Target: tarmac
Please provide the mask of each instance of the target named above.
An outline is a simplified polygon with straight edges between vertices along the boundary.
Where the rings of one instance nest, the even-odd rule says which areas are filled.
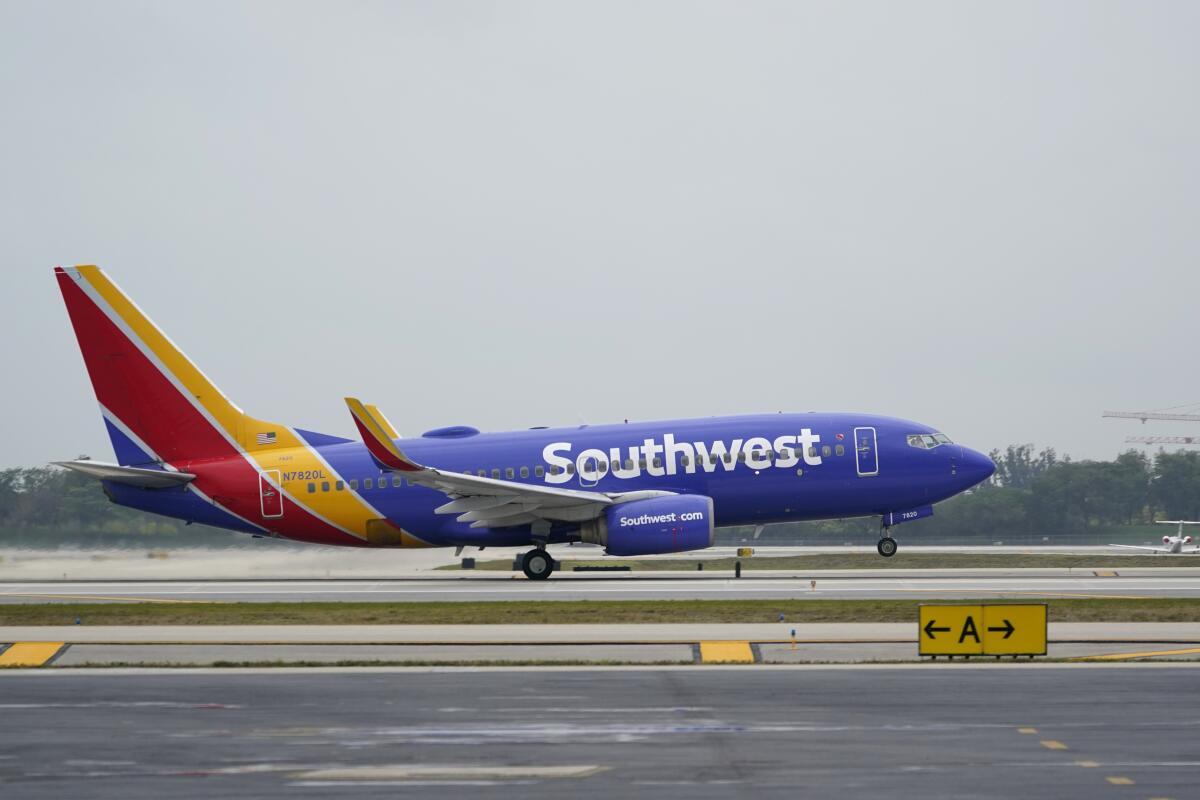
[[[917,661],[919,630],[915,623],[784,624],[474,625],[86,626],[0,627],[0,665],[56,668],[141,665],[366,664],[473,664],[533,663],[542,664],[841,663]],[[1107,661],[1200,659],[1200,623],[1051,623],[1048,628],[1047,658]]]
[[[43,670],[0,673],[0,783],[4,796],[29,800],[81,796],[103,800],[136,796],[187,798],[423,797],[528,798],[653,796],[667,798],[787,797],[1058,798],[1191,798],[1200,784],[1200,760],[1194,755],[1200,712],[1189,688],[1196,672],[1186,665],[1021,664],[1000,665],[954,664],[839,668],[791,666],[634,668],[201,670]]]
[[[486,571],[427,572],[391,579],[258,580],[69,580],[47,581],[13,580],[0,582],[0,603],[189,601],[260,602],[386,602],[419,601],[746,599],[907,599],[1123,597],[1200,597],[1200,569],[1167,567],[1115,569],[991,569],[837,570],[796,572],[745,570],[739,579],[729,570],[718,572],[555,573],[548,581],[529,581],[520,573]]]

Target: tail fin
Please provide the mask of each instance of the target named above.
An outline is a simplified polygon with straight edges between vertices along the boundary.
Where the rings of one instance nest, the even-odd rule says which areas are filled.
[[[250,417],[228,399],[136,305],[96,265],[54,269],[97,399],[101,406],[119,464],[124,465],[162,461],[171,462],[221,456],[285,446],[292,437],[284,427]]]

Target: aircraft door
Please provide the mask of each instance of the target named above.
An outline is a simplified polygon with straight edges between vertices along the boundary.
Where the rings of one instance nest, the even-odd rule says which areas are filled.
[[[267,519],[283,517],[283,505],[280,475],[280,470],[266,470],[259,473],[260,506],[262,517]]]
[[[876,429],[872,427],[860,427],[854,429],[856,466],[858,476],[863,477],[876,476],[879,472]]]
[[[591,488],[596,486],[599,479],[606,473],[607,467],[603,467],[597,458],[585,454],[585,455],[580,461],[578,474],[580,486],[586,488]]]

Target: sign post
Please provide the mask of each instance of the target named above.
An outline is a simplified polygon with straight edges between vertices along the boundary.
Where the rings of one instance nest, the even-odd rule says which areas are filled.
[[[919,655],[924,656],[960,656],[1045,655],[1047,651],[1047,604],[923,605],[919,606]]]

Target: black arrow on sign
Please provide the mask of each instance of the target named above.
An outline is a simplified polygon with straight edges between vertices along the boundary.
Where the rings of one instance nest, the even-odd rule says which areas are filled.
[[[927,636],[932,639],[936,638],[934,635],[935,632],[949,632],[951,627],[934,627],[935,620],[931,619],[923,629]]]
[[[1005,625],[1004,627],[989,627],[987,632],[1004,632],[1004,639],[1009,638],[1015,630],[1015,628],[1009,619],[1004,619]]]

